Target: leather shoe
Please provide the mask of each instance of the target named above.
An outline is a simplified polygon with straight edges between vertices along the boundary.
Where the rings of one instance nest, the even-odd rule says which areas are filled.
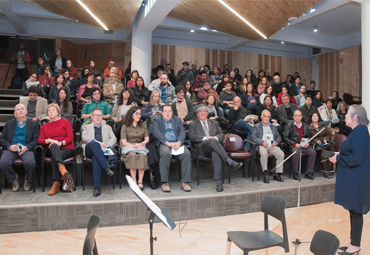
[[[144,191],[143,183],[142,182],[138,182],[138,186],[141,191]],[[142,187],[139,186],[140,184],[141,186]]]
[[[284,182],[284,179],[281,178],[280,175],[274,175],[273,177],[273,181],[274,180],[281,182]]]
[[[219,192],[223,192],[224,190],[223,186],[221,181],[217,181],[216,191]]]
[[[162,186],[162,191],[167,193],[171,192],[171,190],[169,184],[170,183],[163,183]]]
[[[19,189],[19,185],[18,174],[15,173],[15,179],[12,183],[12,188],[13,192],[17,192]]]
[[[106,176],[107,174],[108,178],[112,177],[114,174],[114,173],[111,169],[107,167],[106,169],[105,167]]]
[[[97,197],[101,195],[101,191],[100,188],[95,188],[93,194],[94,197]]]
[[[294,181],[295,180],[299,180],[299,178],[298,173],[294,173],[293,176]]]
[[[264,184],[265,183],[269,183],[269,177],[268,176],[264,176],[263,179]]]
[[[181,189],[185,191],[186,192],[191,192],[191,188],[188,184],[184,183],[181,184]]]
[[[243,165],[243,163],[241,162],[233,161],[231,164],[232,170],[235,171],[242,167]]]
[[[339,255],[354,255],[354,254],[358,255],[361,249],[355,252],[351,253],[350,253],[346,251],[338,252]]]
[[[310,180],[314,180],[314,178],[313,173],[308,172],[305,174],[305,178],[309,179]]]

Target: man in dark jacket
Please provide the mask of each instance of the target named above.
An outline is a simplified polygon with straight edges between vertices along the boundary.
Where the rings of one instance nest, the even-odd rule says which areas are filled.
[[[311,96],[307,96],[305,100],[305,104],[298,109],[302,112],[302,118],[303,122],[307,123],[307,125],[310,121],[309,117],[310,119],[311,114],[315,113],[319,113],[318,112],[316,107],[312,105],[312,98]]]
[[[284,138],[285,142],[291,146],[293,152],[297,151],[292,159],[293,163],[293,168],[294,172],[293,179],[298,180],[298,172],[300,160],[300,150],[308,156],[308,160],[307,171],[305,175],[306,178],[312,180],[314,179],[314,169],[316,154],[315,150],[311,146],[311,144],[301,140],[304,138],[308,141],[311,136],[310,132],[309,127],[306,123],[302,122],[302,114],[300,110],[296,110],[293,115],[294,121],[289,122],[285,127],[284,132]]]
[[[284,86],[288,88],[287,84],[281,81],[281,80],[280,76],[276,74],[273,79],[274,80],[271,84],[276,95],[279,95],[282,91],[282,87]]]
[[[175,91],[177,98],[177,100],[171,105],[173,113],[173,115],[179,117],[181,120],[186,130],[188,128],[188,124],[193,121],[194,117],[194,108],[191,100],[186,99],[185,96],[185,90],[183,86],[179,85],[180,86],[176,86]]]
[[[153,125],[153,132],[154,138],[158,139],[160,159],[159,162],[160,175],[161,173],[162,191],[165,192],[170,192],[171,190],[168,182],[168,178],[171,159],[173,157],[181,161],[181,168],[182,174],[181,181],[182,183],[181,188],[186,192],[190,192],[191,190],[190,186],[187,184],[191,182],[191,155],[187,147],[183,145],[185,140],[186,134],[185,130],[179,117],[173,116],[172,108],[170,104],[166,104],[163,108],[163,117],[155,121]],[[176,156],[171,153],[177,151],[178,151],[181,146],[183,146],[184,152]]]
[[[282,103],[281,105],[277,107],[277,119],[278,123],[282,126],[282,130],[284,130],[286,124],[292,121],[293,121],[293,114],[296,109],[297,111],[297,107],[292,103],[290,103],[290,98],[288,94],[284,94],[282,97]]]
[[[36,165],[34,157],[33,149],[38,145],[39,129],[38,123],[26,118],[27,110],[23,104],[16,104],[14,114],[16,118],[8,121],[5,125],[0,137],[0,145],[4,149],[0,162],[0,166],[6,176],[8,183],[12,183],[12,190],[15,192],[19,190],[18,174],[15,173],[12,166],[15,160],[20,158],[23,162],[26,174],[24,181],[23,188],[26,191],[30,190],[32,181],[34,177],[34,173]]]
[[[194,82],[194,77],[192,72],[190,71],[189,66],[189,62],[186,61],[182,63],[183,67],[182,69],[178,71],[176,79],[177,85],[186,85],[182,83],[186,80],[190,81],[192,85]]]

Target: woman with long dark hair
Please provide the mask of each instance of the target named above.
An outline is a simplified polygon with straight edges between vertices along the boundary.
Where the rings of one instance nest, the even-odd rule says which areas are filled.
[[[78,78],[78,73],[77,68],[74,67],[73,63],[69,58],[66,62],[66,64],[67,68],[64,70],[68,70],[70,75],[70,78],[74,79],[72,80],[77,80]]]
[[[69,100],[68,96],[68,92],[66,88],[62,87],[58,90],[57,96],[54,102],[56,104],[60,107],[61,113],[60,112],[61,118],[66,119],[70,121],[71,125],[73,124],[73,118],[72,114],[73,112],[73,108],[72,104]]]
[[[123,88],[125,89],[122,89],[119,95],[117,102],[114,104],[111,115],[111,119],[115,122],[121,122],[122,118],[123,119],[127,112],[132,106],[137,105],[136,103],[132,101],[130,94],[130,90],[127,88]]]
[[[229,81],[229,75],[227,74],[223,74],[221,82],[219,83],[216,89],[216,91],[220,96],[220,93],[224,90],[226,82]]]
[[[45,58],[46,57],[39,57],[38,59],[38,63],[35,67],[35,71],[37,75],[40,75],[42,73],[41,70],[44,65],[45,65],[49,66],[50,69],[50,66],[47,61]],[[52,70],[50,70],[50,73],[52,77]]]
[[[263,110],[267,109],[271,114],[271,118],[270,122],[275,123],[273,124],[278,124],[277,119],[277,113],[276,108],[273,104],[273,99],[271,95],[267,94],[266,94],[264,98],[264,100],[262,104],[261,103],[256,113],[256,114],[259,118],[261,121],[261,115],[263,111]]]
[[[248,80],[249,83],[252,83],[253,87],[256,88],[258,84],[257,85],[257,80],[251,69],[250,69],[246,72],[245,76]]]
[[[36,86],[39,90],[39,95],[42,97],[46,98],[46,94],[43,89],[38,80],[37,79],[38,76],[37,76],[36,72],[32,72],[34,73],[31,73],[29,79],[25,81],[22,85],[22,92],[23,96],[28,96],[28,89],[33,86]]]
[[[269,85],[265,88],[264,93],[262,93],[260,97],[260,101],[263,102],[266,95],[270,95],[271,96],[273,101],[273,105],[276,107],[278,106],[276,96],[275,98],[275,93],[273,89],[272,85]]]
[[[78,80],[79,80],[80,85],[83,85],[87,83],[87,79],[89,74],[92,74],[92,72],[91,72],[89,67],[87,66],[85,66],[82,71],[81,76]]]
[[[55,86],[50,87],[49,98],[48,102],[50,103],[54,102],[57,96],[58,90],[63,87],[64,88],[67,90],[67,96],[68,98],[70,94],[70,90],[68,86],[66,86],[67,81],[65,79],[62,73],[58,73],[55,78],[54,83],[55,81]]]
[[[208,118],[212,120],[217,118],[220,116],[219,109],[217,105],[217,101],[216,97],[212,94],[208,94],[205,100],[205,105],[207,109],[208,113]]]
[[[143,107],[143,106],[147,105],[150,98],[150,93],[149,91],[145,86],[143,78],[140,76],[138,76],[135,81],[135,86],[131,87],[131,91],[130,92],[132,101],[136,102],[138,105],[139,106]]]
[[[318,89],[313,99],[312,104],[314,106],[318,109],[324,104],[322,98],[322,92],[319,90]]]
[[[90,94],[93,87],[95,87],[99,88],[99,85],[95,84],[93,84],[94,76],[94,74],[93,73],[89,73],[87,76],[87,83],[83,85],[80,86],[78,91],[77,98],[77,109],[78,109],[82,108],[85,103],[88,103],[92,101],[91,94]]]
[[[258,94],[255,93],[255,91],[254,87],[252,83],[248,83],[247,86],[247,91],[241,97],[242,105],[253,112],[255,112],[258,108],[260,104],[260,100]]]
[[[47,65],[43,65],[41,69],[41,73],[42,74],[38,75],[38,80],[44,91],[47,95],[48,95],[50,91],[50,87],[54,85],[54,80],[51,76],[50,71],[50,67]]]

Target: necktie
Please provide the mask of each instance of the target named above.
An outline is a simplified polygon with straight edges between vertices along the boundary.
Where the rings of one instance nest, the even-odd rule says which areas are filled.
[[[203,122],[203,124],[206,136],[210,136],[209,133],[209,129],[207,123],[205,122],[207,121]]]

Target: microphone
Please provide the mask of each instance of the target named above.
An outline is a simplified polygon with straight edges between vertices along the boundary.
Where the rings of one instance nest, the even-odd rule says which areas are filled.
[[[333,118],[332,120],[322,121],[323,122],[318,122],[318,125],[325,125],[331,123],[339,123],[339,119],[337,118]]]

